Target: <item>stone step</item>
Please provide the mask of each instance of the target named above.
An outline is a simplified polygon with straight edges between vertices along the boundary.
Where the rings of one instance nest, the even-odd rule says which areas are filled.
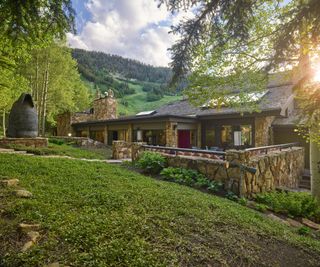
[[[0,148],[0,153],[3,153],[14,152],[14,149],[12,149]]]
[[[310,190],[311,188],[311,184],[309,180],[309,182],[307,181],[300,181],[299,186],[299,188],[302,188]]]

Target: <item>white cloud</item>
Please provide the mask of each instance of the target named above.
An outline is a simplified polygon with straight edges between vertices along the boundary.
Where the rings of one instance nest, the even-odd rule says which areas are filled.
[[[171,61],[167,50],[173,43],[177,37],[167,33],[171,30],[168,26],[175,20],[175,16],[173,16],[167,11],[165,5],[158,9],[156,1],[150,0],[91,0],[86,3],[86,7],[92,18],[84,24],[82,30],[78,35],[68,34],[68,40],[71,47],[75,47],[90,50],[102,51],[107,53],[116,54],[126,57],[132,58],[149,64],[165,66]]]

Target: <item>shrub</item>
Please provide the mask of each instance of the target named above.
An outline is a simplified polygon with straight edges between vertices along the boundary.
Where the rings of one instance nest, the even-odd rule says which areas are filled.
[[[248,200],[244,197],[242,197],[238,199],[238,203],[244,206],[247,206]]]
[[[294,217],[304,217],[311,218],[319,220],[320,218],[320,206],[314,197],[307,193],[301,192],[270,192],[268,193],[264,193],[256,195],[256,201],[266,205],[274,211],[278,213],[282,213]]]
[[[306,227],[307,226],[303,226],[298,229],[298,234],[303,235],[309,235],[311,232],[310,228]]]
[[[152,174],[159,174],[164,167],[165,169],[167,163],[166,158],[161,155],[161,154],[153,152],[147,152],[149,151],[142,153],[137,162],[137,166],[142,169],[146,172]]]
[[[161,99],[162,97],[161,95],[157,94],[156,94],[153,92],[148,92],[147,95],[147,99],[145,99],[149,102],[157,101]]]
[[[55,144],[60,145],[64,144],[64,140],[62,140],[54,138],[50,138],[49,141],[51,143]]]
[[[163,170],[162,170],[161,174],[164,178],[165,179],[174,181],[180,183],[188,185],[194,185],[196,181],[196,176],[202,175],[197,172],[197,171],[185,169],[183,168],[176,168],[170,167]]]
[[[259,211],[264,213],[268,210],[268,206],[267,205],[258,203],[258,204],[255,205],[255,209]]]
[[[239,199],[237,195],[231,191],[228,191],[226,194],[226,198],[228,198],[230,200],[234,201],[238,201],[238,199]]]
[[[223,186],[224,185],[220,182],[212,181],[210,181],[210,183],[208,187],[206,188],[210,191],[213,192],[217,192],[221,190]]]
[[[202,174],[195,170],[186,169],[182,168],[176,168],[170,167],[162,170],[161,174],[164,178],[165,179],[190,186],[194,186],[200,188],[205,188],[209,190],[209,191],[216,192],[220,190],[222,185],[221,183],[213,181],[211,181],[208,179]]]

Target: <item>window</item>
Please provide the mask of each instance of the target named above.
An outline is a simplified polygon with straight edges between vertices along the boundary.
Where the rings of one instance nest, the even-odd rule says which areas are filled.
[[[215,129],[206,129],[206,133],[205,137],[206,141],[206,146],[211,147],[215,146]]]
[[[247,146],[251,146],[252,144],[252,126],[250,125],[243,125],[239,126],[241,127],[241,145]]]
[[[252,146],[252,126],[250,125],[223,125],[221,129],[221,144],[223,148],[228,148],[236,146],[236,147],[243,146]]]
[[[233,145],[233,127],[230,125],[223,125],[221,131],[221,143],[223,147],[227,147],[231,145]]]

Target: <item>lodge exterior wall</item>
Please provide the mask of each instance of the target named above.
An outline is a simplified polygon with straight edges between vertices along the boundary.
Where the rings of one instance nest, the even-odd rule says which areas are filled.
[[[105,97],[101,97],[94,100],[93,105],[93,109],[91,113],[87,113],[83,112],[73,113],[67,112],[58,116],[57,119],[57,136],[68,136],[68,134],[76,135],[71,125],[74,123],[86,122],[95,121],[99,121],[113,119],[117,119],[117,104],[116,100],[110,92],[109,95]]]

